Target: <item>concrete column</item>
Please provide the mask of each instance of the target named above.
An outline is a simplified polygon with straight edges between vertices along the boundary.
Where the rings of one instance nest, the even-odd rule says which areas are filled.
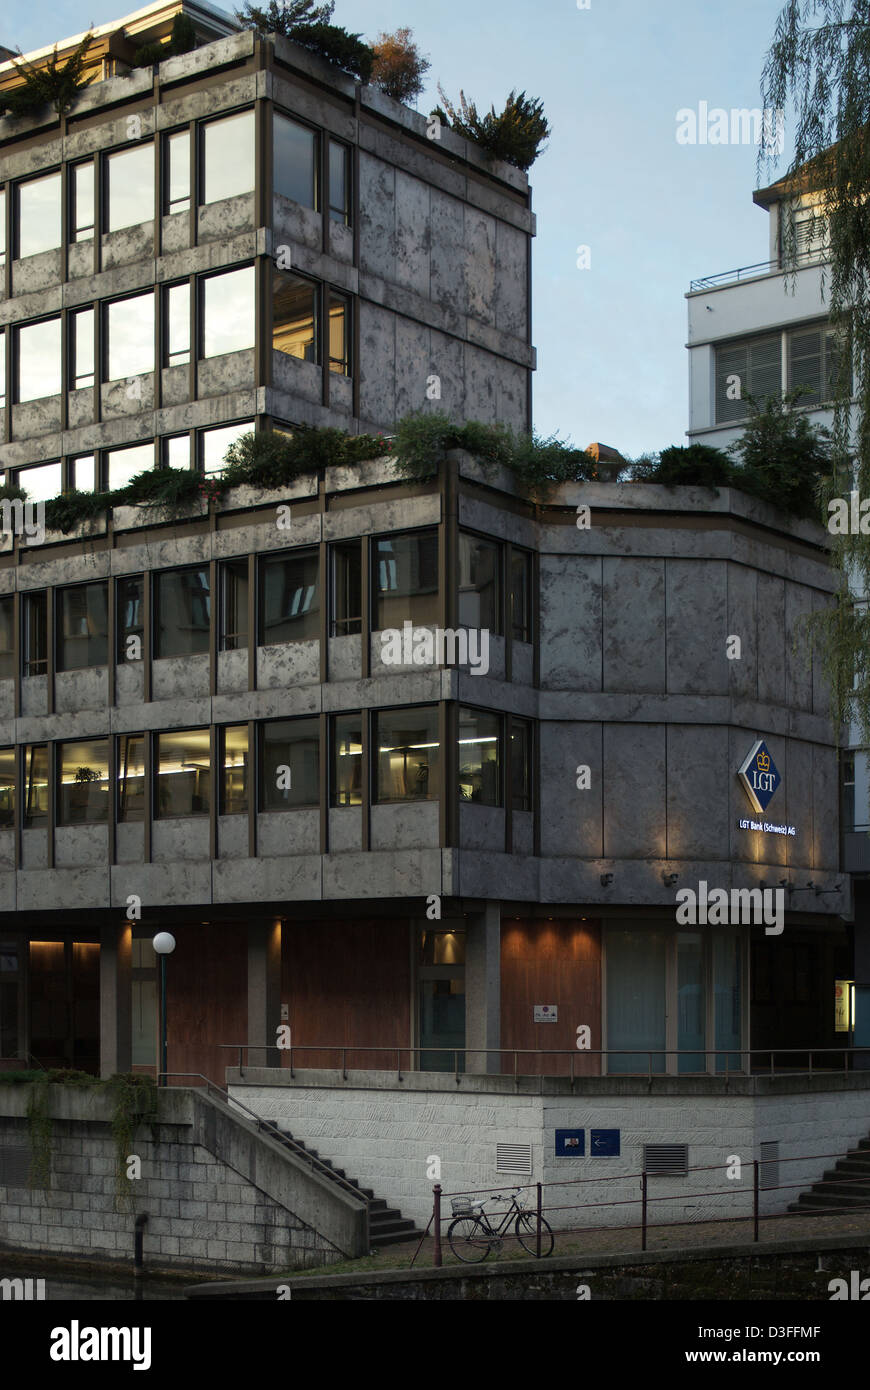
[[[129,1073],[132,1068],[132,927],[129,921],[102,926],[100,937],[100,1075],[105,1078],[117,1073]]]
[[[482,912],[468,916],[466,939],[466,1048],[498,1048],[500,1044],[500,975],[501,907],[499,902],[488,902]],[[466,1058],[466,1069],[468,1073],[497,1074],[501,1071],[500,1057],[495,1051],[488,1054],[469,1051]]]
[[[243,1065],[278,1067],[281,1062],[280,1054],[274,1050],[266,1051],[266,1045],[274,1049],[277,1042],[277,1029],[280,1023],[281,965],[281,921],[272,919],[248,922],[248,1051]],[[237,1058],[231,1058],[227,1064],[231,1066],[237,1065]]]

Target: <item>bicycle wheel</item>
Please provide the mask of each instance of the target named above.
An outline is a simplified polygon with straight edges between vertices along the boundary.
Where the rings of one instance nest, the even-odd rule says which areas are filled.
[[[537,1217],[529,1213],[521,1213],[517,1218],[515,1225],[515,1234],[520,1244],[528,1253],[537,1256]],[[541,1218],[541,1257],[550,1256],[554,1247],[554,1238],[550,1227],[546,1220]]]
[[[491,1241],[483,1225],[478,1219],[470,1217],[459,1217],[453,1221],[448,1230],[448,1241],[453,1252],[461,1261],[472,1263],[484,1261],[490,1252]]]

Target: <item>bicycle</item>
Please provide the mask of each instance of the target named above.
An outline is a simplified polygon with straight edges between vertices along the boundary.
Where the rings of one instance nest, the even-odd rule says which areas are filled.
[[[520,1188],[508,1194],[492,1193],[492,1200],[507,1200],[510,1196],[510,1204],[498,1226],[493,1226],[484,1208],[484,1200],[471,1200],[467,1198],[454,1198],[451,1205],[454,1219],[448,1230],[448,1241],[453,1252],[460,1261],[472,1263],[484,1261],[493,1250],[501,1250],[502,1238],[515,1212],[514,1233],[520,1245],[529,1253],[537,1256],[537,1216],[523,1210],[524,1202],[519,1198]],[[554,1248],[554,1238],[550,1225],[541,1217],[541,1257],[549,1256]]]

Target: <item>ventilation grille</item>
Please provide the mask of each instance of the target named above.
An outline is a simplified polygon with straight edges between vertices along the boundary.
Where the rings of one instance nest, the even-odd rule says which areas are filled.
[[[688,1169],[688,1146],[684,1144],[644,1144],[643,1149],[643,1170],[649,1174],[669,1174],[674,1173],[685,1174]]]
[[[9,1148],[0,1148],[0,1186],[8,1188],[21,1189],[26,1189],[28,1185],[31,1157],[29,1147],[11,1147]]]
[[[779,1187],[779,1140],[760,1143],[760,1172],[759,1177],[761,1189],[771,1189]]]
[[[496,1167],[497,1171],[523,1175],[532,1175],[532,1149],[530,1144],[523,1144],[498,1143],[496,1149]]]

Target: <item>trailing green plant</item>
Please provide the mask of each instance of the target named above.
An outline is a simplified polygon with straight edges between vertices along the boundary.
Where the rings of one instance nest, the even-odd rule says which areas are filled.
[[[302,427],[289,434],[278,432],[250,432],[242,436],[228,448],[221,480],[226,487],[249,485],[264,488],[280,487],[298,477],[331,466],[346,465],[381,456],[389,450],[382,436],[348,435],[338,429]]]
[[[5,500],[24,500],[28,497],[25,489],[17,484],[8,483],[4,483],[0,485],[0,501]]]
[[[423,92],[425,75],[432,65],[420,52],[413,40],[411,28],[404,27],[397,30],[392,34],[380,33],[373,46],[374,62],[371,77],[372,83],[394,100],[407,102],[417,97]]]
[[[115,1149],[116,1205],[130,1206],[134,1187],[127,1174],[128,1160],[132,1153],[135,1132],[139,1125],[149,1123],[153,1132],[158,1118],[158,1092],[153,1077],[130,1073],[113,1075],[101,1084],[108,1090],[113,1102],[111,1129]]]
[[[501,112],[497,113],[493,105],[488,113],[481,115],[474,102],[468,101],[463,91],[456,106],[448,99],[439,83],[438,90],[447,113],[449,126],[458,134],[477,143],[491,159],[505,161],[527,172],[542,151],[543,142],[551,135],[551,128],[544,114],[542,101],[511,91]]]
[[[95,78],[96,72],[89,78],[85,77],[87,54],[94,41],[94,34],[89,30],[66,61],[60,62],[56,44],[50,58],[42,65],[31,64],[19,51],[19,58],[11,60],[23,84],[9,89],[0,98],[4,110],[13,117],[21,117],[33,114],[49,104],[59,117],[67,112],[77,94]]]
[[[168,43],[153,42],[142,45],[135,51],[132,68],[149,67],[164,60],[169,57],[183,54],[197,47],[197,39],[195,27],[189,16],[180,11],[173,19],[171,35]]]
[[[52,1138],[53,1130],[52,1121],[48,1112],[49,1100],[48,1073],[35,1079],[30,1092],[26,1109],[31,1150],[31,1162],[29,1176],[29,1188],[49,1189],[51,1184]]]
[[[82,522],[92,518],[106,510],[112,493],[102,492],[91,493],[71,490],[45,503],[45,521],[48,528],[66,534]]]
[[[630,477],[632,481],[657,483],[671,488],[677,486],[705,486],[717,491],[719,486],[728,486],[731,481],[733,469],[731,461],[725,452],[715,447],[699,444],[694,444],[687,446],[672,446],[660,452],[641,456],[630,464]]]
[[[532,490],[544,489],[558,483],[589,480],[598,478],[598,464],[587,452],[561,441],[557,437],[544,438],[536,434],[516,434],[502,424],[491,425],[473,421],[458,425],[442,412],[406,416],[395,427],[394,451],[398,466],[405,476],[421,480],[435,475],[446,452],[451,449],[463,449],[488,465],[501,464],[511,470],[524,486]]]
[[[271,0],[268,7],[264,8],[248,3],[235,12],[235,18],[243,27],[251,29],[262,39],[273,33],[279,34],[360,78],[366,84],[370,79],[375,58],[372,48],[363,41],[361,34],[352,34],[342,27],[330,23],[334,8],[334,0],[316,6],[311,0],[292,0],[286,6]]]

